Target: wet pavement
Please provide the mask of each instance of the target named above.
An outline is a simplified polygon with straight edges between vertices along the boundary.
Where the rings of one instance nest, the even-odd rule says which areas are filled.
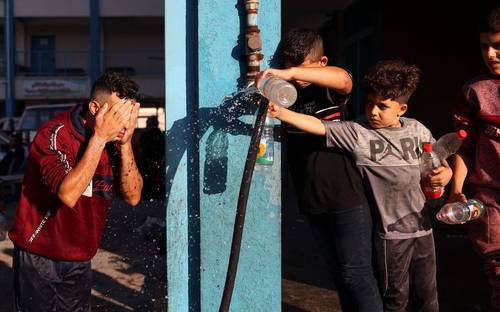
[[[93,278],[92,297],[92,311],[102,312],[149,311],[166,311],[166,255],[160,251],[154,238],[145,238],[143,232],[138,229],[144,222],[148,216],[158,217],[163,221],[165,215],[163,202],[158,201],[144,201],[134,208],[119,202],[113,205],[110,211],[110,216],[100,249],[92,261]],[[12,251],[13,246],[10,240],[0,241],[0,287],[4,300],[0,300],[0,312],[12,311]],[[7,212],[10,217],[15,209],[15,203],[10,203]]]

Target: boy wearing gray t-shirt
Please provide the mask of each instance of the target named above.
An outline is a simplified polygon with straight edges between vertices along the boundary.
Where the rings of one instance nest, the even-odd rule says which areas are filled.
[[[365,108],[367,122],[322,121],[314,117],[293,112],[270,103],[269,108],[270,115],[307,132],[325,136],[327,146],[344,149],[352,154],[359,169],[371,188],[374,202],[378,209],[379,217],[375,244],[379,261],[382,290],[385,311],[403,311],[411,306],[420,311],[438,311],[434,241],[428,216],[424,211],[425,199],[420,186],[421,181],[419,165],[422,142],[434,142],[431,132],[417,120],[401,117],[406,112],[409,98],[416,88],[421,73],[418,68],[397,60],[379,62],[369,71],[364,80],[368,96]],[[447,185],[452,175],[451,170],[444,161],[425,181],[435,187]]]

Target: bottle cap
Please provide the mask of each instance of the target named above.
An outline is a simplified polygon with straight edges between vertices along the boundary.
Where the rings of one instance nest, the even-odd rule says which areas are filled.
[[[432,144],[430,143],[423,143],[422,148],[424,152],[432,152]]]
[[[442,192],[438,191],[434,191],[433,193],[432,191],[430,195],[431,199],[439,199],[443,194]]]
[[[467,136],[467,132],[464,130],[462,129],[457,131],[457,136],[461,139],[465,139]]]

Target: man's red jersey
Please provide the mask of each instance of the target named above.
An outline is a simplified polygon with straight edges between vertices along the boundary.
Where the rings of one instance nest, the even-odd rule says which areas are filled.
[[[73,209],[66,206],[58,199],[57,193],[64,178],[76,165],[84,153],[89,137],[85,132],[83,121],[80,116],[81,106],[77,106],[70,111],[61,114],[49,121],[40,128],[31,145],[22,187],[21,195],[15,215],[13,228],[9,232],[10,239],[19,247],[29,252],[45,257],[57,260],[70,261],[88,261],[96,254],[105,225],[108,209],[111,204],[116,188],[113,182],[119,171],[119,160],[117,147],[109,142],[102,154],[101,158],[91,182],[76,204]]]

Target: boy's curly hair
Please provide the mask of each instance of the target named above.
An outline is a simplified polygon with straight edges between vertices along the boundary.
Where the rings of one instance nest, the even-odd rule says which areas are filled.
[[[480,33],[488,32],[497,33],[495,32],[500,32],[500,7],[496,7],[490,11],[484,16],[480,19],[479,30]]]
[[[406,64],[403,60],[397,59],[393,59],[389,60],[384,60],[379,62],[370,69],[364,78],[364,85],[367,92],[377,95],[385,99],[392,99],[402,103],[407,103],[410,97],[415,90],[420,79],[420,70],[417,66]]]
[[[97,100],[102,94],[109,95],[113,92],[116,92],[119,98],[124,98],[138,100],[138,93],[139,87],[137,83],[130,79],[127,75],[117,72],[107,72],[98,78],[94,83],[92,87],[90,96],[90,100]],[[84,111],[88,109],[87,105],[83,105],[83,109]]]
[[[294,28],[287,32],[283,37],[280,42],[279,54],[281,63],[282,65],[287,64],[294,66],[300,65],[307,59],[314,61],[319,61],[324,54],[323,43],[321,36],[312,30],[301,28]]]

